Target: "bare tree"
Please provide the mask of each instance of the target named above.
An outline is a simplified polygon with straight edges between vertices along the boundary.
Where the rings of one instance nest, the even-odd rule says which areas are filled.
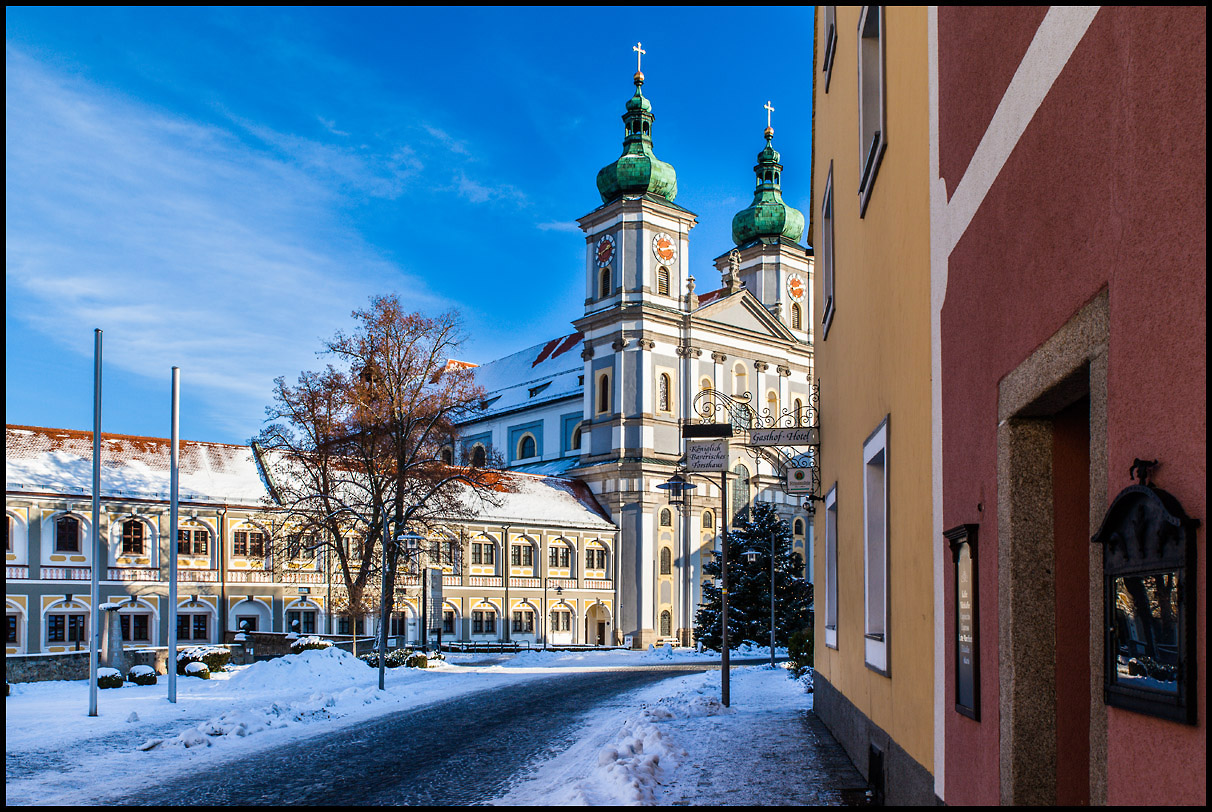
[[[498,474],[480,466],[456,466],[443,460],[444,449],[452,460],[458,419],[482,409],[483,394],[468,366],[448,362],[463,340],[458,315],[452,311],[435,317],[404,311],[396,295],[373,298],[369,308],[353,312],[355,327],[350,333],[338,332],[324,347],[333,360],[322,372],[303,372],[294,387],[278,378],[267,425],[255,444],[270,487],[277,562],[302,553],[324,555],[344,584],[343,610],[352,618],[368,612],[380,587],[393,597],[400,553],[396,538],[407,529],[424,535],[469,516],[476,500],[468,494],[492,501]],[[388,583],[379,582],[385,569]]]

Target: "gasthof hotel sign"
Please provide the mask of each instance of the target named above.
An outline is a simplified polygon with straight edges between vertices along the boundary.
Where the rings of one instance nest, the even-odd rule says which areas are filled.
[[[755,446],[812,446],[819,445],[819,431],[817,427],[800,427],[753,429],[749,431],[749,444]]]

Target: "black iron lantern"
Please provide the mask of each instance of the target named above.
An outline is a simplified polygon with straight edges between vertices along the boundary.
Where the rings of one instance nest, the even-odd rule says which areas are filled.
[[[680,507],[684,505],[689,491],[698,488],[695,484],[687,481],[680,472],[676,472],[670,479],[663,483],[658,484],[657,488],[667,491],[668,497],[668,504],[671,506]]]

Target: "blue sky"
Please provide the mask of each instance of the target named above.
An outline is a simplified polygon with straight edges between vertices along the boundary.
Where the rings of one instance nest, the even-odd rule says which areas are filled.
[[[637,39],[644,47],[645,92],[654,106],[654,152],[678,170],[679,203],[700,215],[691,237],[690,265],[702,291],[719,284],[711,259],[729,249],[731,216],[750,201],[768,99],[772,101],[787,202],[808,212],[811,111],[811,9],[623,9],[8,9],[6,16],[6,422],[83,429],[91,427],[92,328],[105,330],[104,429],[113,432],[167,436],[170,367],[182,367],[182,436],[191,439],[242,443],[260,429],[275,377],[319,366],[318,349],[371,295],[395,291],[416,310],[460,309],[470,337],[460,357],[481,363],[567,332],[582,310],[584,241],[574,221],[600,204],[594,176],[621,152],[623,104],[631,94]]]

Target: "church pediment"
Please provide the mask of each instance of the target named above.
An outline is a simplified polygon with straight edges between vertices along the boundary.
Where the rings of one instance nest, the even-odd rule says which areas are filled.
[[[714,323],[765,337],[771,337],[786,341],[796,341],[795,336],[765,308],[755,296],[745,288],[729,295],[722,295],[703,305],[692,316],[696,323]]]

